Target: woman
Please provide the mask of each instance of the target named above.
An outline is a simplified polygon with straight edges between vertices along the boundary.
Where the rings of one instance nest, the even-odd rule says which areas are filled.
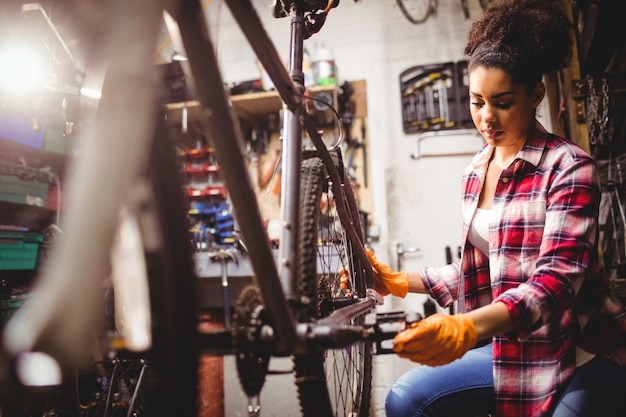
[[[600,187],[594,161],[582,149],[565,139],[548,133],[536,120],[536,111],[546,92],[541,77],[566,66],[571,58],[571,24],[555,2],[544,0],[506,0],[487,10],[482,18],[472,26],[465,51],[467,55],[471,112],[474,124],[487,141],[463,174],[463,255],[460,263],[439,268],[427,267],[415,272],[394,272],[369,253],[374,267],[375,287],[379,292],[404,297],[408,291],[429,294],[444,308],[459,300],[459,315],[434,314],[396,336],[394,350],[398,355],[429,366],[419,367],[402,376],[391,389],[386,402],[387,416],[473,416],[494,413],[499,417],[576,416],[618,416],[619,401],[626,391],[626,318],[623,306],[609,295],[597,254],[598,214]]]

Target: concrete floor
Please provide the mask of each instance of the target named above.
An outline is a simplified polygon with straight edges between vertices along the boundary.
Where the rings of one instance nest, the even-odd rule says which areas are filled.
[[[268,375],[260,397],[261,412],[258,417],[301,417],[293,373],[281,375]],[[373,359],[372,394],[373,408],[376,412],[370,417],[385,417],[384,404],[385,398],[391,386],[400,375],[418,365],[392,354],[375,355]],[[224,358],[224,401],[225,417],[248,417],[247,407],[248,401],[239,384],[234,357],[230,356]],[[387,297],[385,305],[379,308],[378,312],[402,311],[413,310],[423,313],[422,306],[426,297],[422,295],[409,294],[404,300],[394,297]],[[290,370],[292,365],[290,358],[272,358],[270,364],[270,370]]]
[[[206,373],[201,382],[209,385],[222,384],[221,379],[215,377],[216,372],[223,375],[223,397],[217,397],[213,394],[208,395],[206,404],[202,405],[199,417],[249,417],[248,410],[248,399],[241,388],[236,368],[234,356],[226,356],[216,366],[215,362],[206,369]],[[301,417],[293,373],[287,373],[279,375],[268,375],[265,382],[259,401],[261,408],[260,417]],[[418,365],[392,354],[374,356],[372,383],[372,399],[375,412],[371,417],[385,417],[384,404],[386,394],[394,382],[400,375]],[[385,305],[378,308],[379,312],[415,310],[423,314],[422,305],[426,297],[422,295],[409,294],[404,300],[391,296],[386,298]],[[214,308],[220,305],[221,292],[215,291],[213,287],[200,288],[200,292],[206,306]],[[269,366],[270,370],[290,370],[292,366],[291,358],[272,358]],[[240,293],[238,286],[243,287],[247,282],[240,280],[231,280],[231,295]],[[214,323],[223,323],[222,318],[214,316]],[[220,310],[212,310],[219,316]],[[219,414],[223,408],[223,416]]]
[[[285,374],[283,375],[268,375],[260,397],[261,410],[259,417],[301,417],[293,374]],[[370,417],[385,417],[384,406],[385,396],[395,379],[407,370],[415,366],[409,361],[393,355],[381,355],[374,357],[372,384],[373,407],[376,413]],[[235,365],[234,356],[224,357],[224,405],[226,417],[248,417],[247,405],[248,401],[240,386]],[[277,358],[270,361],[270,369],[275,370],[291,369],[291,358]]]

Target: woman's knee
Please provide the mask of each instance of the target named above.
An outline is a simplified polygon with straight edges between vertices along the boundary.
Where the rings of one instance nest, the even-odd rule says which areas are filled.
[[[491,354],[490,345],[469,352],[461,359],[447,365],[439,367],[432,367],[424,366],[416,368],[402,375],[393,385],[386,398],[385,407],[387,417],[424,417],[435,412],[436,407],[430,407],[440,399],[485,388],[493,394],[493,380]]]
[[[407,386],[403,380],[397,380],[388,393],[385,402],[386,417],[414,417],[421,416],[420,407],[419,405],[422,400],[419,393]]]
[[[433,401],[442,396],[448,391],[448,387],[444,386],[443,381],[448,379],[445,375],[444,368],[436,368],[424,366],[412,370],[404,374],[394,383],[386,397],[385,406],[387,417],[420,417],[428,415],[425,413],[428,407]]]

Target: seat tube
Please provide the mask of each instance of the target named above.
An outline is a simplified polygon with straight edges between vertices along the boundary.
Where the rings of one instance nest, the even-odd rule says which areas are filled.
[[[302,136],[301,114],[303,107],[298,105],[293,112],[285,107],[283,121],[282,146],[281,218],[283,229],[279,252],[280,270],[281,281],[287,298],[293,301],[297,296],[298,290],[297,285],[298,279],[297,275],[299,254],[299,214],[300,208],[299,197]],[[304,94],[304,77],[302,69],[303,53],[303,38],[304,26],[303,11],[294,5],[291,11],[291,29],[289,67],[289,73],[299,94]]]

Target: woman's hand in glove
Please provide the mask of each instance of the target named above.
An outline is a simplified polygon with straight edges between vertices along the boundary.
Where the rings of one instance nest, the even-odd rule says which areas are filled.
[[[409,286],[408,273],[404,271],[398,272],[394,272],[389,266],[378,261],[374,254],[370,249],[365,249],[373,268],[374,289],[383,296],[390,294],[404,298],[408,292]]]
[[[448,315],[440,314],[433,314],[425,319],[412,324],[409,328],[399,333],[394,339],[394,351],[400,356],[422,364],[433,366],[444,365],[461,357],[477,343],[477,332],[474,322],[465,314]]]

